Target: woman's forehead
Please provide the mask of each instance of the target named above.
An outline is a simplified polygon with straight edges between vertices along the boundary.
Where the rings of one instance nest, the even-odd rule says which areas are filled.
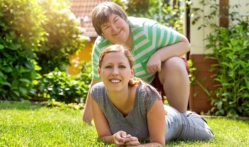
[[[118,51],[116,52],[110,52],[105,55],[103,60],[104,62],[107,61],[121,61],[128,62],[128,59],[124,53],[125,52]]]

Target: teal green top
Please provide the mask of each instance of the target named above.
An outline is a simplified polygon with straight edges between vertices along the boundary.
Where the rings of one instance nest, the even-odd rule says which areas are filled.
[[[155,75],[155,73],[153,74],[149,74],[146,69],[146,66],[149,59],[157,50],[165,46],[166,46],[179,42],[180,38],[180,34],[176,31],[168,27],[164,26],[160,24],[155,21],[149,19],[143,18],[128,17],[128,22],[133,39],[132,55],[133,55],[135,62],[134,66],[135,72],[135,77],[136,77],[140,78],[146,82],[149,83],[154,79]],[[110,41],[105,38],[101,36],[100,36],[96,39],[92,53],[92,61],[93,77],[94,79],[99,81],[102,79],[98,77],[98,71],[97,73],[98,65],[98,61],[100,54],[101,51],[106,47],[112,44]]]

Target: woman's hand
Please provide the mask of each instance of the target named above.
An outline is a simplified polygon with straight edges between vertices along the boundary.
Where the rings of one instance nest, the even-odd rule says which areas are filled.
[[[113,143],[117,146],[125,146],[125,142],[127,134],[127,133],[123,131],[119,131],[114,134],[113,135]]]
[[[151,56],[147,63],[147,72],[150,73],[160,72],[161,70],[161,61],[160,57],[159,57],[155,54]]]
[[[126,147],[135,147],[140,145],[140,142],[139,142],[137,137],[134,137],[129,134],[126,136],[126,138],[125,143]]]

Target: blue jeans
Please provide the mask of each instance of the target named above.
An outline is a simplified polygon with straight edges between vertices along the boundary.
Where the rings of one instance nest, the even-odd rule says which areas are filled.
[[[189,112],[189,111],[184,114],[177,111],[177,110],[170,106],[165,105],[165,110],[167,111],[166,118],[166,134],[165,138],[166,142],[170,140],[176,140],[174,139],[183,140],[203,140],[210,139],[214,137],[214,135],[210,128],[207,124],[204,119],[197,114],[193,112]]]

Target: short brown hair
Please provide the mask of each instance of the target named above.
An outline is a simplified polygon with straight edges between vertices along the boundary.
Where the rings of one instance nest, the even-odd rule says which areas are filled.
[[[122,7],[117,4],[113,2],[103,2],[99,4],[92,10],[91,16],[92,14],[92,23],[95,30],[99,36],[102,36],[103,34],[101,29],[101,25],[108,22],[109,21],[109,17],[111,14],[115,14],[119,16],[126,21],[127,21],[127,16]]]

